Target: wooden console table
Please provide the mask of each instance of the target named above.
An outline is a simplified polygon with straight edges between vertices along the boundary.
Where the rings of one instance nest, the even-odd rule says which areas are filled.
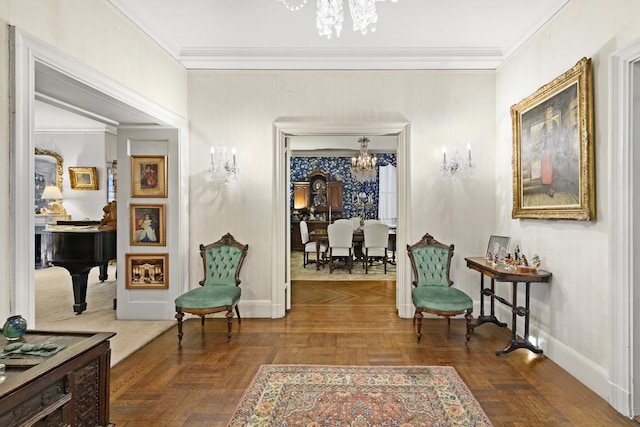
[[[49,356],[23,355],[19,358],[0,358],[0,363],[6,365],[6,372],[4,376],[0,375],[0,426],[9,426],[43,425],[50,426],[110,426],[109,421],[110,338],[116,334],[107,332],[100,333],[28,331],[19,342],[35,344],[46,342],[65,347],[58,352]],[[0,334],[0,352],[10,343]]]
[[[506,323],[498,321],[495,315],[495,300],[510,307],[512,312],[512,338],[505,348],[496,350],[496,355],[507,353],[520,348],[525,348],[537,354],[542,354],[544,351],[529,341],[529,327],[530,311],[529,307],[530,293],[530,283],[548,283],[552,274],[547,271],[539,269],[532,273],[522,273],[512,269],[508,270],[502,265],[496,265],[480,256],[465,258],[468,268],[478,271],[481,275],[480,286],[480,315],[475,323],[470,326],[473,329],[485,323],[493,323],[502,327],[507,327]],[[495,294],[495,281],[512,282],[512,302]],[[525,283],[525,307],[518,306],[517,297],[517,287],[519,283]],[[524,337],[517,337],[517,316],[524,317]],[[490,315],[484,315],[484,296],[490,296]],[[491,288],[484,288],[484,275],[491,277]]]

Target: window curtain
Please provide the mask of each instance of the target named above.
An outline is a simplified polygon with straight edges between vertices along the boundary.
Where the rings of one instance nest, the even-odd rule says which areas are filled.
[[[378,212],[378,216],[381,221],[391,227],[396,227],[397,221],[397,168],[392,165],[379,166],[379,193],[378,197],[379,203]]]

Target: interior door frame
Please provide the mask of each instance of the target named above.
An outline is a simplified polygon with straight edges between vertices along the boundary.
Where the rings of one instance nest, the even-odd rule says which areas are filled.
[[[411,127],[409,121],[401,115],[397,114],[392,117],[369,121],[350,122],[346,121],[333,121],[309,117],[285,117],[276,119],[273,123],[274,155],[274,211],[272,228],[273,232],[272,237],[273,244],[272,257],[273,272],[272,281],[272,318],[280,318],[285,316],[289,275],[285,270],[289,265],[287,250],[290,246],[291,219],[289,213],[289,174],[286,150],[286,137],[291,136],[316,135],[352,135],[356,137],[364,134],[375,135],[396,135],[398,140],[397,160],[398,172],[398,219],[396,241],[396,248],[405,248],[411,234],[411,208],[410,149]],[[411,299],[410,274],[408,259],[398,255],[396,270],[396,308],[400,317],[410,319],[413,315],[413,307]]]
[[[34,148],[35,68],[38,62],[58,71],[108,97],[126,104],[155,118],[162,124],[178,130],[179,158],[175,163],[179,168],[179,187],[183,195],[179,199],[180,225],[178,246],[174,254],[180,258],[176,263],[183,288],[189,284],[188,258],[189,215],[188,208],[188,122],[174,113],[140,95],[13,26],[10,26],[10,50],[13,66],[10,71],[12,96],[11,100],[14,113],[11,125],[11,201],[10,208],[11,226],[12,267],[10,271],[12,312],[22,314],[30,325],[35,325],[35,290],[33,260],[35,243],[33,238],[24,238],[34,234],[34,218],[33,211],[34,187],[24,183],[31,183],[34,175]]]

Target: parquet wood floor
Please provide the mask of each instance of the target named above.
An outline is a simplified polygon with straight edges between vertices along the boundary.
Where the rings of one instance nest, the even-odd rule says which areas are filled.
[[[400,365],[450,365],[454,366],[495,426],[605,426],[638,425],[617,412],[605,401],[543,355],[539,356],[521,349],[499,357],[493,353],[509,340],[509,331],[491,324],[484,325],[472,333],[471,343],[465,343],[463,320],[452,320],[450,329],[444,319],[424,319],[422,343],[417,343],[411,319],[400,319],[395,312],[395,282],[305,282],[293,283],[292,295],[293,307],[284,319],[244,319],[241,326],[234,320],[232,341],[226,344],[226,319],[208,318],[203,329],[198,318],[185,323],[182,347],[178,346],[176,327],[171,329],[114,367],[111,372],[111,420],[119,427],[164,426],[225,426],[260,364]]]

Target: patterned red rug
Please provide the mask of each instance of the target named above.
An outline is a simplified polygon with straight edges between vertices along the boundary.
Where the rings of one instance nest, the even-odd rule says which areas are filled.
[[[488,426],[492,425],[482,409],[453,367],[445,366],[414,366],[406,367],[360,366],[290,365],[262,365],[246,391],[228,426],[358,426],[400,426],[404,427],[447,426]]]

